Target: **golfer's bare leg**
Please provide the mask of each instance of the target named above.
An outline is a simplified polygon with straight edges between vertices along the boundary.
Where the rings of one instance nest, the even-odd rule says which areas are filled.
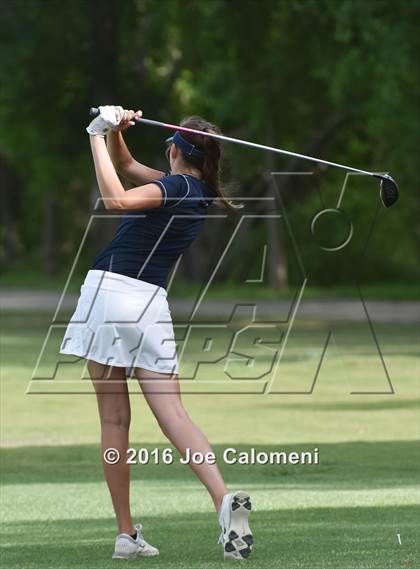
[[[204,455],[212,451],[207,439],[197,426],[193,423],[182,404],[178,379],[177,375],[162,374],[138,368],[135,373],[145,397],[163,432],[184,457],[188,447],[193,452],[199,452]],[[212,465],[205,462],[201,464],[190,463],[191,468],[210,493],[217,512],[221,504],[223,497],[228,491],[217,465]]]
[[[101,426],[101,440],[103,467],[105,476],[111,496],[120,533],[134,534],[135,530],[132,523],[129,501],[129,491],[130,477],[129,466],[126,461],[129,437],[130,417],[130,405],[125,372],[124,368],[106,366],[93,361],[88,361],[88,368],[96,393]],[[103,452],[109,448],[117,449],[121,458],[117,464],[108,464],[103,457]]]

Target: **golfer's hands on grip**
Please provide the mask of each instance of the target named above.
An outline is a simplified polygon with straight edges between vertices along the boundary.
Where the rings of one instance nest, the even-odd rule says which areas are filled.
[[[107,105],[99,107],[100,114],[94,119],[91,122],[86,129],[89,134],[93,136],[99,136],[103,137],[111,131],[122,131],[126,130],[135,124],[134,119],[142,117],[142,111],[139,110],[135,112],[132,110],[128,110],[124,109],[120,106]]]
[[[135,118],[139,119],[142,115],[142,111],[140,110],[136,111],[123,109],[123,108],[119,106],[115,108],[120,118],[118,125],[112,128],[112,130],[117,131],[122,131],[126,130],[132,126],[136,124],[134,120]]]

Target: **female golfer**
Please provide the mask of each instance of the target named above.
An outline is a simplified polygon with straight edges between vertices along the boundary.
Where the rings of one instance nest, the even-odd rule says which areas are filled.
[[[215,198],[228,207],[233,207],[223,194],[219,184],[220,145],[216,139],[198,135],[176,133],[167,141],[170,175],[138,163],[130,154],[120,133],[134,124],[134,118],[142,115],[113,106],[104,106],[86,129],[89,134],[98,185],[106,208],[127,212],[109,245],[97,256],[84,281],[76,310],[69,323],[59,352],[85,358],[96,393],[101,426],[101,439],[104,472],[116,515],[119,533],[116,539],[114,557],[120,559],[157,555],[160,551],[144,540],[141,524],[133,525],[129,501],[129,465],[126,460],[129,441],[130,405],[126,379],[133,376],[137,378],[144,395],[164,434],[184,457],[189,452],[210,453],[211,448],[205,436],[192,421],[182,405],[178,380],[178,364],[172,323],[165,289],[168,272],[180,256],[200,233],[208,207]],[[208,463],[196,464],[191,462],[190,467],[207,489],[213,501],[222,530],[219,542],[223,545],[225,558],[242,559],[250,555],[253,541],[247,518],[252,505],[246,492],[229,493],[217,465]],[[215,126],[198,117],[192,117],[182,122],[182,126],[209,132],[218,132]],[[120,181],[117,173],[138,186],[126,191]]]

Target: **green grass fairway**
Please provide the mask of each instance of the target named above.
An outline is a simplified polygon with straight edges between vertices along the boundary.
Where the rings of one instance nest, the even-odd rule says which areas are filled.
[[[211,440],[219,461],[226,446],[244,450],[254,447],[261,451],[295,451],[319,449],[320,465],[229,465],[219,462],[231,488],[251,491],[254,507],[252,525],[256,541],[253,555],[246,565],[257,568],[306,569],[390,569],[420,567],[419,450],[419,367],[417,326],[405,325],[379,325],[375,329],[396,394],[349,395],[365,382],[375,389],[383,383],[377,364],[377,354],[368,348],[365,326],[344,323],[336,326],[335,344],[328,351],[312,395],[193,394],[184,396],[186,407]],[[2,366],[1,389],[2,448],[1,455],[2,491],[2,513],[1,566],[7,569],[58,569],[73,568],[106,569],[125,563],[111,560],[116,529],[111,504],[100,465],[99,432],[95,397],[86,392],[25,394],[50,321],[45,314],[5,314],[2,320]],[[186,466],[180,465],[175,452],[173,465],[132,465],[132,503],[135,520],[143,523],[145,536],[162,551],[158,558],[133,560],[130,564],[144,567],[216,569],[223,566],[221,547],[216,544],[219,530],[208,496]],[[284,385],[302,390],[327,326],[324,322],[299,322],[284,358]],[[132,447],[154,449],[168,447],[134,382],[131,397],[133,412]]]

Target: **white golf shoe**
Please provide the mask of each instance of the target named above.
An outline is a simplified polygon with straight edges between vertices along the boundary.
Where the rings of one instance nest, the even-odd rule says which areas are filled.
[[[142,528],[141,523],[134,526],[137,531],[137,538],[133,539],[130,535],[123,533],[117,536],[115,544],[115,550],[112,556],[113,559],[132,559],[141,556],[155,556],[159,554],[159,550],[146,542],[141,532]]]
[[[224,553],[224,559],[231,559],[242,560],[248,558],[252,552],[253,536],[249,526],[248,520],[251,509],[251,505],[250,496],[245,492],[239,491],[232,494],[228,494],[224,496],[218,515],[219,521],[222,531],[218,542],[223,545]]]

